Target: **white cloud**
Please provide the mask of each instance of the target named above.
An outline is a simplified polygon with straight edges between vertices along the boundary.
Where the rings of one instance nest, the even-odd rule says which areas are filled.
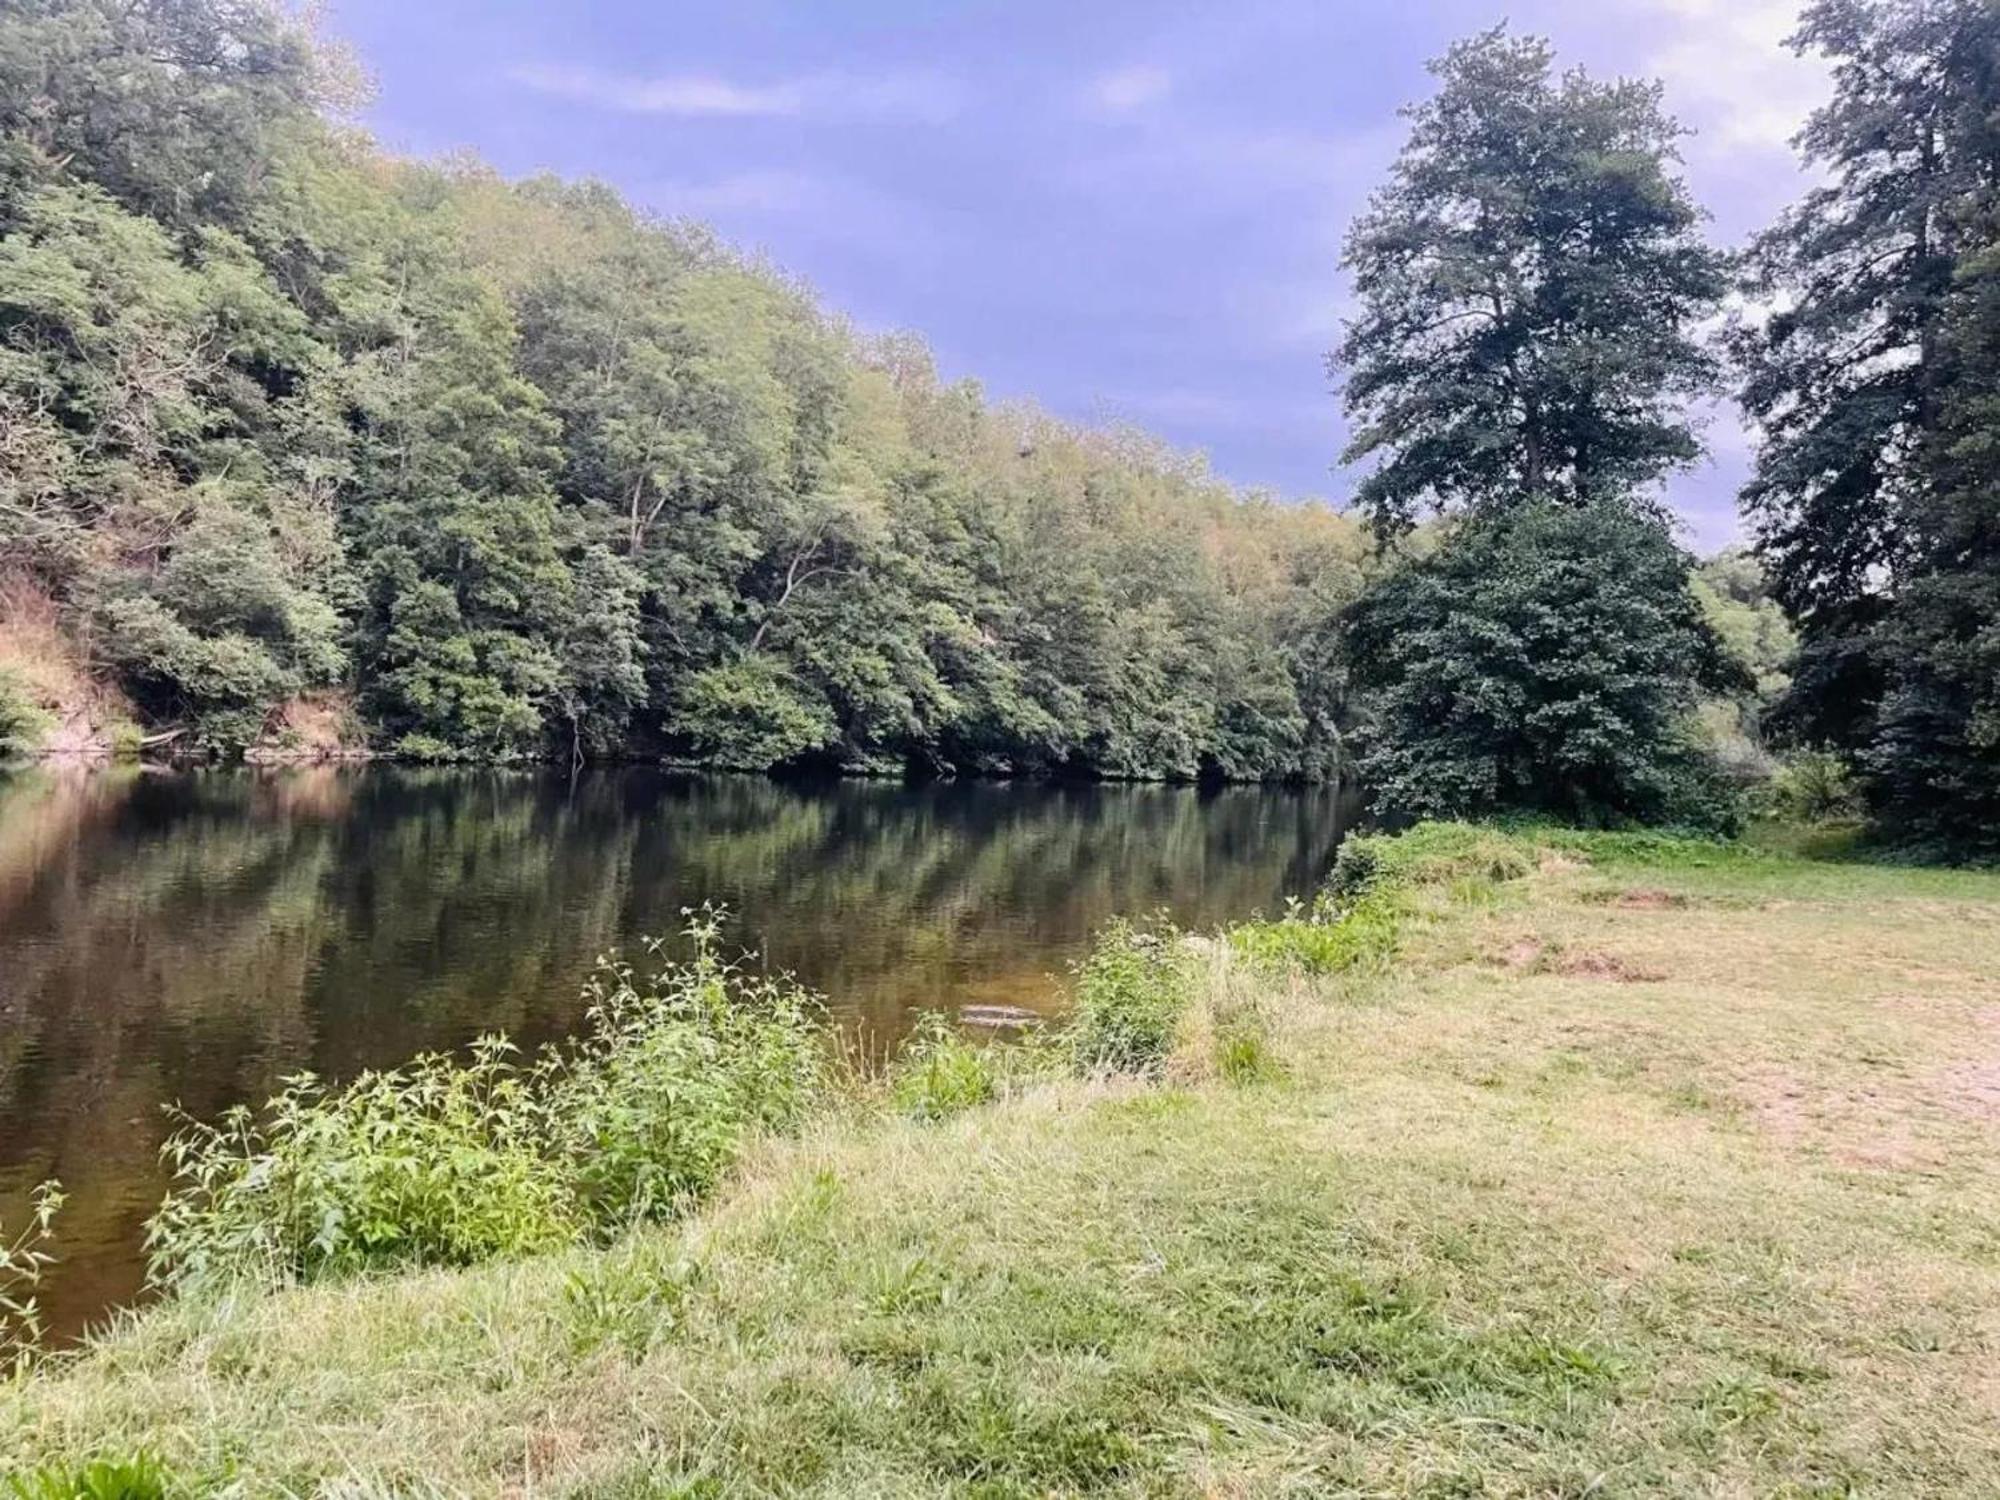
[[[512,81],[541,94],[614,111],[683,117],[889,119],[935,122],[952,117],[961,105],[961,91],[952,79],[929,73],[854,74],[821,73],[757,85],[701,74],[654,76],[620,73],[584,66],[530,64],[509,70]]]
[[[1808,115],[1826,96],[1829,78],[1824,64],[1816,58],[1795,56],[1784,44],[1798,24],[1798,0],[1638,0],[1639,6],[1667,22],[1666,36],[1646,61],[1645,70],[1665,82],[1670,106],[1700,127],[1699,150],[1704,154],[1752,151],[1783,154]]]
[[[1109,114],[1129,114],[1146,108],[1163,100],[1171,93],[1174,78],[1165,68],[1149,64],[1138,64],[1105,72],[1091,80],[1085,92],[1086,101],[1094,110]]]

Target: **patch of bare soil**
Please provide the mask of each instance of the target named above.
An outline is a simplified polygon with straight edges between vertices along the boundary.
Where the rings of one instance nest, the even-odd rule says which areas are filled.
[[[1780,1146],[1788,1150],[1818,1150],[1838,1166],[1885,1171],[1932,1171],[1944,1166],[1946,1151],[1938,1142],[1922,1139],[1916,1127],[1923,1115],[1935,1113],[1924,1093],[1860,1086],[1826,1087],[1779,1065],[1755,1065],[1739,1073],[1735,1093],[1753,1118]]]
[[[1682,894],[1654,888],[1643,888],[1624,891],[1613,897],[1611,904],[1622,909],[1641,910],[1660,910],[1684,908],[1689,904],[1688,898]]]
[[[1555,974],[1563,977],[1592,979],[1620,983],[1658,982],[1666,978],[1665,974],[1639,966],[1612,954],[1592,949],[1569,950],[1557,945],[1549,945],[1534,937],[1523,937],[1512,942],[1491,955],[1491,961],[1510,974]]]
[[[1615,955],[1596,950],[1581,950],[1561,954],[1553,963],[1553,971],[1566,977],[1598,979],[1619,983],[1658,983],[1666,978],[1663,973],[1637,966]]]

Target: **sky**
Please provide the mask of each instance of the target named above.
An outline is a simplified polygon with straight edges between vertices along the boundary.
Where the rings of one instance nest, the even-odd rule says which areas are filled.
[[[1563,60],[1601,75],[1659,77],[1670,109],[1697,133],[1685,144],[1686,174],[1719,244],[1737,245],[1803,188],[1787,141],[1826,89],[1824,70],[1785,51],[1795,0],[956,0],[332,0],[326,28],[355,49],[376,87],[363,119],[390,149],[420,156],[471,149],[510,176],[545,171],[606,179],[648,210],[699,218],[802,278],[862,329],[921,332],[948,378],[975,377],[996,397],[1031,397],[1066,418],[1130,421],[1208,456],[1216,472],[1241,485],[1344,501],[1352,479],[1335,468],[1345,431],[1324,363],[1347,306],[1339,243],[1403,138],[1397,108],[1430,92],[1425,63],[1455,39],[1503,22],[1553,39]],[[1726,407],[1706,416],[1710,458],[1670,486],[1692,544],[1712,549],[1737,535],[1732,498],[1748,462],[1748,439]]]

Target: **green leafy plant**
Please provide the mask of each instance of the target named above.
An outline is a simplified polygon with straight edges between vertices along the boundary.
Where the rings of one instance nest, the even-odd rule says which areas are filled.
[[[1363,899],[1344,907],[1324,892],[1308,907],[1291,897],[1283,916],[1274,920],[1256,920],[1235,925],[1226,932],[1226,941],[1237,954],[1255,963],[1280,968],[1295,968],[1310,974],[1332,973],[1384,956],[1394,948],[1394,922],[1383,900]]]
[[[32,752],[53,723],[51,716],[38,704],[29,688],[16,671],[0,666],[0,757]]]
[[[148,1226],[147,1240],[156,1279],[181,1286],[246,1275],[259,1279],[302,1280],[390,1265],[472,1263],[489,1257],[551,1249],[575,1239],[582,1222],[572,1186],[549,1167],[546,1069],[522,1068],[504,1038],[486,1037],[475,1043],[469,1061],[428,1053],[395,1070],[366,1074],[338,1090],[309,1073],[292,1076],[260,1117],[241,1106],[213,1125],[189,1119],[164,1148],[176,1185]]]
[[[1101,931],[1089,955],[1074,969],[1073,1014],[1066,1036],[1074,1068],[1084,1075],[1101,1071],[1155,1073],[1163,1067],[1193,994],[1193,974],[1181,933],[1168,921],[1160,917],[1141,925],[1118,919]]]
[[[818,1002],[791,982],[747,976],[720,956],[721,913],[706,907],[690,913],[685,933],[695,946],[692,961],[664,968],[647,987],[636,984],[630,968],[612,963],[593,983],[586,1032],[555,1069],[549,1096],[552,1117],[586,1211],[598,1228],[668,1216],[711,1191],[751,1135],[796,1125],[822,1090],[827,1062],[814,1019]]]
[[[689,922],[693,959],[666,965],[643,986],[626,965],[610,963],[592,984],[586,1029],[576,1041],[523,1063],[504,1037],[482,1037],[465,1060],[434,1053],[335,1089],[309,1074],[291,1078],[260,1115],[239,1107],[214,1125],[189,1120],[164,1148],[176,1182],[147,1229],[153,1276],[161,1284],[183,1288],[236,1279],[309,1280],[387,1266],[460,1265],[608,1238],[637,1219],[665,1219],[710,1192],[753,1135],[796,1124],[822,1086],[826,1066],[812,998],[787,982],[748,979],[718,956],[721,914],[705,908]]]
[[[1828,751],[1800,751],[1785,758],[1759,796],[1759,808],[1775,816],[1802,822],[1821,822],[1858,817],[1864,809],[1860,790],[1845,759]]]
[[[939,1012],[926,1012],[899,1051],[889,1075],[889,1094],[893,1107],[900,1113],[922,1121],[941,1120],[991,1101],[998,1091],[998,1072],[991,1051],[968,1040]]]
[[[33,1190],[28,1224],[11,1238],[0,1229],[0,1370],[23,1367],[40,1350],[43,1328],[36,1290],[52,1258],[52,1225],[65,1199],[59,1183],[50,1179]]]
[[[0,1500],[164,1500],[168,1492],[167,1474],[155,1459],[143,1452],[130,1459],[97,1458],[78,1466],[41,1466],[29,1472],[5,1477]]]

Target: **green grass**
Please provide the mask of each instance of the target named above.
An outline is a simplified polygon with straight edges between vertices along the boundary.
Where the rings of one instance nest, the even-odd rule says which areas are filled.
[[[1437,829],[1353,857],[1351,888],[1395,905],[1395,960],[1326,973],[1248,958],[1231,941],[1185,946],[1172,965],[1189,989],[1168,1055],[1133,1075],[1008,1082],[995,1103],[962,1108],[955,1063],[934,1094],[950,1107],[844,1111],[796,1139],[757,1146],[708,1210],[597,1250],[160,1307],[0,1393],[0,1464],[67,1466],[147,1452],[185,1493],[652,1495],[1974,1495],[2000,1490],[2000,876],[1806,861],[1778,852],[1620,836]],[[1111,1010],[1157,1029],[1121,967]]]

